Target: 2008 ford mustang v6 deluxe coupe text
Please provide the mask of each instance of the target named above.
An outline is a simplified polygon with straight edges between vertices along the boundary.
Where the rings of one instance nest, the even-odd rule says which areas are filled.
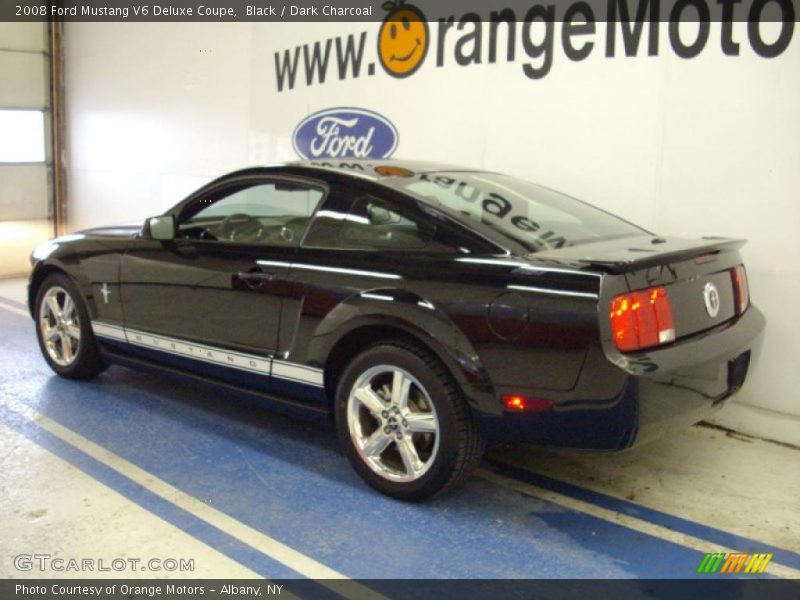
[[[57,239],[35,250],[28,297],[43,355],[56,374],[72,378],[93,378],[110,363],[155,367],[197,377],[228,389],[257,395],[276,406],[333,415],[344,452],[362,478],[379,491],[406,500],[422,499],[463,481],[480,459],[486,441],[536,443],[605,450],[624,449],[676,427],[696,423],[742,387],[766,321],[751,303],[738,240],[662,238],[571,197],[505,175],[428,163],[354,160],[341,163],[309,162],[241,170],[215,180],[143,226],[93,229]]]

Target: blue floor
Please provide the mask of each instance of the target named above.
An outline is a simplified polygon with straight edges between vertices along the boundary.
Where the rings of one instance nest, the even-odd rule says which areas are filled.
[[[219,510],[352,578],[691,578],[703,554],[473,477],[462,490],[424,504],[406,504],[382,497],[362,484],[338,449],[333,429],[326,425],[296,421],[267,411],[253,404],[227,401],[218,391],[199,384],[113,367],[93,382],[73,382],[54,377],[38,353],[32,321],[0,309],[0,420],[118,492],[265,577],[298,577],[294,571],[153,494],[40,428],[33,422],[5,408],[9,402],[21,402]],[[488,463],[486,467],[589,502],[655,521],[713,542],[775,552],[774,562],[800,567],[799,555],[753,542],[571,486]]]

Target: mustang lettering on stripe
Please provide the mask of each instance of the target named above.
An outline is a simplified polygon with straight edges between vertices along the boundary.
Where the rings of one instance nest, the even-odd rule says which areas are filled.
[[[243,353],[132,329],[113,324],[92,320],[92,328],[96,336],[117,341],[123,341],[130,344],[216,365],[274,377],[317,387],[323,387],[323,373],[321,369],[284,361],[274,360],[270,357]]]

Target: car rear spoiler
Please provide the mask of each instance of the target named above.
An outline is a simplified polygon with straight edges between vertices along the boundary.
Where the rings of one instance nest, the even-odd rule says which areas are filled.
[[[535,258],[550,258],[570,261],[614,274],[626,273],[655,266],[684,261],[700,256],[738,250],[747,242],[743,239],[738,239],[711,237],[698,239],[666,238],[646,236],[626,238],[574,246],[553,251],[535,254]]]

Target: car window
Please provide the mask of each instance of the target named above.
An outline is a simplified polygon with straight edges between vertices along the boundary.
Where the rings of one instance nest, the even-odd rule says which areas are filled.
[[[179,236],[192,239],[291,246],[298,245],[308,225],[310,218],[324,194],[322,189],[308,185],[291,182],[271,182],[267,183],[247,184],[199,198],[184,208],[178,222]]]
[[[386,178],[385,184],[417,197],[426,202],[448,209],[464,223],[476,222],[489,227],[521,244],[532,252],[557,248],[617,237],[641,235],[646,231],[595,207],[550,189],[507,176],[491,173],[467,172],[420,173],[414,177]]]
[[[436,229],[432,224],[428,224],[421,216],[410,215],[408,211],[373,196],[362,196],[354,201],[347,213],[342,213],[324,210],[319,212],[305,242],[306,246],[348,249],[424,249],[432,242]]]

